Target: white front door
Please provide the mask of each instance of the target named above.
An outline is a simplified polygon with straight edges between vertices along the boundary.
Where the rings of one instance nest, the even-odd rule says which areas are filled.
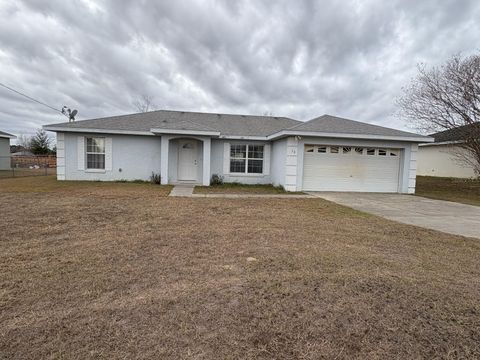
[[[178,180],[185,181],[197,181],[197,168],[198,164],[197,155],[197,141],[193,140],[179,140],[178,159]]]

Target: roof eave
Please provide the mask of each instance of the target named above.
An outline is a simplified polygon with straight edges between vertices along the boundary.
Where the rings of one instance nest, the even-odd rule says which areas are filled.
[[[155,134],[172,134],[177,135],[175,134],[186,135],[197,135],[220,137],[220,132],[216,131],[199,130],[177,129],[169,129],[153,128],[149,130]]]
[[[7,134],[0,134],[0,138],[16,139],[17,137],[15,135]]]
[[[51,125],[46,125],[42,127],[47,131],[58,132],[92,133],[133,135],[154,136],[164,134],[192,135],[198,135],[220,137],[220,132],[216,131],[193,130],[179,129],[167,129],[153,128],[148,131],[126,130],[105,129],[91,128],[80,128],[66,127]]]
[[[435,146],[450,145],[454,145],[459,144],[465,142],[462,140],[458,140],[454,141],[448,141],[436,142],[432,142],[418,145],[421,146]]]
[[[370,140],[388,140],[401,141],[421,143],[429,143],[434,141],[434,139],[430,137],[420,136],[399,136],[377,135],[363,134],[341,133],[319,132],[297,131],[285,130],[270,135],[266,138],[269,140],[273,140],[288,136],[303,136],[335,138],[363,139]]]
[[[134,135],[155,136],[155,134],[149,131],[124,130],[99,129],[95,128],[79,128],[65,127],[50,125],[44,125],[42,128],[47,131],[58,132],[64,132],[87,133],[96,133],[107,134]]]

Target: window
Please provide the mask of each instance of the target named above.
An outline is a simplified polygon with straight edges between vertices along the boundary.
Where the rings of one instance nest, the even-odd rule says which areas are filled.
[[[325,146],[319,146],[318,148],[318,152],[321,153],[326,153],[327,151],[327,147]]]
[[[306,152],[311,153],[315,152],[314,151],[314,146],[305,146]]]
[[[264,145],[242,145],[232,144],[230,150],[230,173],[239,173],[260,174],[264,173],[263,172]]]
[[[383,149],[379,149],[378,151],[378,155],[381,156],[386,156],[387,154],[387,150]]]
[[[366,150],[366,154],[369,155],[375,155],[375,148],[367,148]]]
[[[330,153],[338,154],[339,152],[339,147],[337,146],[331,146],[330,149]]]
[[[351,151],[351,147],[343,147],[343,154],[349,154]]]
[[[398,150],[394,149],[390,149],[389,151],[389,155],[392,156],[398,156]]]
[[[86,157],[87,169],[105,169],[105,138],[99,137],[88,137],[86,140],[87,144],[86,153]]]
[[[245,145],[231,145],[230,156],[230,172],[237,173],[244,173],[246,169],[247,146]]]
[[[360,147],[356,147],[355,150],[355,154],[360,155],[364,154],[363,153],[363,148]]]

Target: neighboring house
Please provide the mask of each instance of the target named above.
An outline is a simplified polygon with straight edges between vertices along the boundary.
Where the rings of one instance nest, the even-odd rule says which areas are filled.
[[[13,135],[2,131],[0,131],[0,170],[8,170],[11,168],[10,147],[10,139],[12,139],[17,138]]]
[[[31,151],[27,150],[23,150],[21,151],[13,152],[12,151],[11,156],[15,157],[20,156],[35,156]]]
[[[249,184],[269,184],[280,185],[289,191],[360,191],[413,193],[415,189],[416,167],[416,155],[419,144],[433,139],[411,133],[326,115],[304,122],[284,117],[236,115],[172,111],[154,111],[144,113],[48,125],[43,128],[57,133],[57,179],[62,180],[121,180],[148,179],[152,173],[160,173],[162,184],[187,183],[209,185],[212,174],[223,176],[225,181]]]
[[[458,154],[464,154],[459,157],[468,156],[468,153],[458,145],[464,137],[464,132],[469,130],[469,125],[454,129],[443,131],[428,136],[435,138],[433,143],[419,144],[417,175],[428,176],[466,178],[472,178],[479,175],[475,173],[472,166],[459,159]]]
[[[34,154],[30,151],[27,149],[26,149],[21,145],[10,145],[10,150],[11,156],[33,156]]]

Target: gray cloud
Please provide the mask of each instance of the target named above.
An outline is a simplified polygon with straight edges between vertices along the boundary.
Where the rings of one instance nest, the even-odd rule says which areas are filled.
[[[172,109],[257,114],[267,111],[303,120],[327,113],[398,128],[407,126],[393,117],[395,99],[416,71],[416,64],[422,62],[436,66],[454,53],[462,52],[468,54],[478,50],[476,43],[480,28],[480,4],[475,0],[451,1],[354,1],[331,2],[323,1],[186,1],[164,2],[107,0],[102,2],[82,0],[72,1],[32,0],[20,2],[1,2],[0,10],[0,81],[58,108],[65,104],[79,110],[79,119],[126,113],[136,111],[131,102],[140,94],[149,94],[160,108]],[[30,134],[43,124],[64,121],[61,115],[0,88],[0,129],[18,134]]]

